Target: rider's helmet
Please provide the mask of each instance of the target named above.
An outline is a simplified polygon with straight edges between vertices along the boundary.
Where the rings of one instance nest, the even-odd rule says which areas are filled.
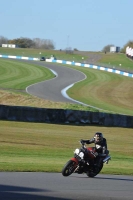
[[[102,142],[103,138],[103,134],[99,132],[96,132],[94,136],[95,142],[95,143],[99,143]]]

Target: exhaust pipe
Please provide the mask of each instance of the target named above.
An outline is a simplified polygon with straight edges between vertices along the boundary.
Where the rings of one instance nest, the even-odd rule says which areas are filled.
[[[111,159],[111,158],[112,157],[108,156],[103,160],[103,164],[104,163]]]

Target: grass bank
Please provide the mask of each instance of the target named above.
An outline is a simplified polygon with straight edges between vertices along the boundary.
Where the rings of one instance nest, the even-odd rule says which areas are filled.
[[[88,139],[93,137],[94,133],[98,131],[102,131],[108,142],[108,148],[113,159],[108,163],[110,164],[104,166],[102,173],[113,174],[120,174],[133,175],[133,151],[132,142],[133,138],[132,129],[120,128],[113,128],[89,126],[80,126],[60,125],[33,123],[14,122],[0,121],[0,125],[1,129],[0,134],[0,171],[38,171],[57,172],[61,172],[62,168],[67,161],[73,156],[73,152],[75,148],[80,147],[79,140],[85,138],[83,139]]]
[[[70,88],[67,93],[72,98],[85,103],[86,104],[99,108],[99,111],[104,112],[116,113],[129,115],[133,115],[133,83],[132,85],[133,80],[132,78],[126,77],[119,75],[103,71],[92,69],[77,67],[75,68],[81,71],[85,74],[86,74],[87,78],[83,81],[75,84],[74,87]]]
[[[11,48],[4,48],[0,47],[0,54],[7,55],[21,56],[26,57],[30,57],[39,58],[43,56],[47,58],[51,57],[51,55],[54,55],[57,59],[61,60],[60,59],[72,61],[81,62],[83,61],[83,55],[79,53],[78,55],[76,52],[74,52],[69,54],[62,50],[61,51],[59,50],[52,50],[36,49],[20,48],[13,49]],[[84,60],[88,59],[87,58],[87,56],[84,56]]]
[[[24,91],[26,87],[32,84],[49,79],[55,77],[48,69],[43,67],[38,66],[36,65],[40,63],[35,62],[35,64],[24,63],[17,60],[2,59],[1,57],[0,62],[0,90],[1,88],[0,95],[0,103],[2,104],[28,106],[41,107],[58,108],[78,110],[100,111],[106,112],[124,114],[129,115],[133,115],[133,105],[132,101],[133,97],[133,89],[132,78],[126,77],[119,75],[103,71],[81,67],[62,65],[62,67],[68,67],[73,68],[82,72],[88,77],[84,80],[75,84],[74,87],[70,88],[67,92],[70,97],[74,99],[84,103],[89,106],[84,106],[77,104],[69,104],[67,103],[46,101],[42,99],[28,95]],[[1,89],[7,89],[5,91]],[[95,107],[97,108],[92,108],[91,106]]]
[[[129,71],[133,72],[133,61],[127,58],[125,54],[119,53],[107,53],[97,52],[79,51],[73,51],[73,53],[69,54],[65,52],[67,51],[61,50],[52,50],[36,49],[18,48],[15,49],[11,48],[4,48],[0,47],[0,54],[7,55],[21,56],[28,57],[32,57],[39,58],[42,56],[46,56],[44,57],[48,58],[52,55],[54,55],[57,59],[62,60],[74,61],[77,62],[95,64],[109,67],[114,68],[121,69],[119,70]]]

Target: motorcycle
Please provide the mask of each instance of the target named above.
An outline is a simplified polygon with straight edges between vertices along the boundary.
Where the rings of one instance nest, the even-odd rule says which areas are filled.
[[[82,142],[83,143],[79,142],[81,143],[81,148],[76,148],[74,152],[74,157],[71,158],[65,165],[62,170],[62,175],[66,177],[72,174],[72,173],[76,173],[80,174],[87,173],[85,174],[89,177],[94,177],[98,174],[99,174],[103,167],[104,162],[105,163],[108,164],[109,160],[111,160],[111,156],[106,154],[102,154],[98,156],[97,155],[96,148],[94,147],[86,147],[86,145]]]

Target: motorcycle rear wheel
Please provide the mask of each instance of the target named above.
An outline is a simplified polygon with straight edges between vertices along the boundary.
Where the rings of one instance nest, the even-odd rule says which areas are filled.
[[[92,177],[92,178],[96,176],[98,174],[99,174],[103,167],[103,163],[100,163],[102,164],[98,167],[94,169],[94,168],[91,170],[90,170],[87,172],[86,173],[88,177]]]
[[[62,174],[63,176],[67,176],[71,175],[74,171],[76,167],[76,163],[74,161],[70,160],[65,164],[65,165],[62,170]]]

